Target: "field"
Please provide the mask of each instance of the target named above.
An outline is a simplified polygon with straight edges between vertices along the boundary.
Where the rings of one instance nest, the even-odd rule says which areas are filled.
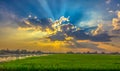
[[[103,54],[105,55],[99,54],[50,54],[52,55],[44,56],[40,56],[32,57],[24,59],[16,60],[13,61],[0,63],[0,71],[103,71],[101,70],[106,71],[120,71],[120,55],[111,55]]]

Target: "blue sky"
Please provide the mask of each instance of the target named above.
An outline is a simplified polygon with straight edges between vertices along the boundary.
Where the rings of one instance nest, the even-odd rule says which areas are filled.
[[[55,20],[61,17],[61,16],[65,16],[66,17],[70,16],[70,22],[73,24],[77,24],[81,22],[82,21],[90,21],[91,19],[98,18],[98,16],[101,16],[102,18],[102,20],[109,20],[113,18],[115,16],[113,15],[109,15],[108,11],[107,9],[115,11],[120,9],[120,7],[116,7],[118,6],[116,5],[120,3],[120,0],[34,0],[35,1],[31,0],[19,0],[21,1],[15,0],[0,0],[0,5],[1,9],[6,9],[6,10],[11,12],[15,14],[19,17],[26,17],[30,14],[34,16],[36,16],[40,18],[51,18]],[[106,2],[108,1],[108,3]]]

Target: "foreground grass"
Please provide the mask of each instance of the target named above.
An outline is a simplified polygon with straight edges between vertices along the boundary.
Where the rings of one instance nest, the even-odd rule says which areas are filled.
[[[45,56],[34,57],[18,60],[2,63],[0,65],[0,71],[94,71],[92,70],[97,71],[120,71],[120,55],[104,55],[96,54],[92,55],[86,54],[55,54],[51,55]]]

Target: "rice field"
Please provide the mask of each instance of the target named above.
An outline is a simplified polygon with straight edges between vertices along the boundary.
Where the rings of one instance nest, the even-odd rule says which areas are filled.
[[[4,62],[0,63],[0,71],[120,71],[120,55],[112,55],[108,54],[110,55],[104,54],[49,54],[51,55],[43,56],[37,56],[29,57],[24,59],[20,59],[14,60],[8,62]]]

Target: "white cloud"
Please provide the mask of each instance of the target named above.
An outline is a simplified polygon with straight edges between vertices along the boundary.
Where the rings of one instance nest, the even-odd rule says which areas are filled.
[[[100,34],[104,32],[103,28],[103,24],[98,24],[98,25],[97,29],[92,31],[92,35],[95,36]]]
[[[111,0],[106,0],[106,4],[110,4],[111,2]]]

